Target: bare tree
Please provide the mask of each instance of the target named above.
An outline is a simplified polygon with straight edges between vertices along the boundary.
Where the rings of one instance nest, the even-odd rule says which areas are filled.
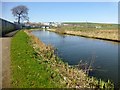
[[[18,6],[17,6],[11,9],[13,16],[16,17],[17,21],[18,19],[18,24],[20,24],[20,21],[23,20],[27,20],[28,21],[29,20],[28,13],[28,8],[26,6],[22,5]]]

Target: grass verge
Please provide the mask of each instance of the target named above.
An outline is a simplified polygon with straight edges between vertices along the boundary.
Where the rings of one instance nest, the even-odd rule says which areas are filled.
[[[93,78],[88,77],[82,70],[79,70],[75,68],[71,67],[67,64],[63,62],[62,61],[61,59],[54,55],[54,51],[52,47],[51,46],[47,46],[43,43],[37,38],[27,31],[20,31],[12,38],[11,53],[11,65],[12,73],[11,71],[12,77],[11,84],[13,88],[113,88],[114,85],[109,81],[107,82],[101,81],[103,80],[98,80],[92,77]]]
[[[75,27],[71,29],[70,29],[63,27],[64,28],[60,27],[55,29],[51,29],[48,31],[52,31],[62,34],[60,33],[64,34],[73,35],[85,37],[99,39],[111,41],[120,42],[119,37],[119,33],[117,29],[115,30],[102,30],[96,29],[98,30],[94,29],[88,29],[90,28],[83,30],[85,29],[82,30],[78,28],[78,29],[79,30],[73,29],[77,27]]]
[[[41,57],[37,57],[36,53],[30,44],[31,44],[30,38],[27,34],[22,31],[21,31],[19,32],[15,35],[16,36],[12,38],[11,57],[11,61],[12,59],[11,63],[12,75],[12,79],[11,83],[13,88],[38,88],[36,87],[45,88],[45,87],[50,88],[50,87],[55,88],[61,87],[63,86],[59,85],[59,80],[60,76],[56,73],[56,77],[54,78],[49,77],[51,76],[53,72],[51,68],[46,63],[46,62],[41,63],[39,62],[44,60],[45,59]]]

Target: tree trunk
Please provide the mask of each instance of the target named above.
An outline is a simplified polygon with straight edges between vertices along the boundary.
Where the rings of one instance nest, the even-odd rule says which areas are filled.
[[[18,17],[18,24],[20,24],[20,14]]]

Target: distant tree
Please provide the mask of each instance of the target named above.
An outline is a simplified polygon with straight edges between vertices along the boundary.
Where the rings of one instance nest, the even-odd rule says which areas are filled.
[[[28,12],[29,9],[25,6],[23,5],[19,5],[21,6],[17,6],[11,9],[13,16],[16,17],[17,21],[18,19],[18,24],[20,24],[20,21],[23,20],[24,21],[25,20],[29,21]]]

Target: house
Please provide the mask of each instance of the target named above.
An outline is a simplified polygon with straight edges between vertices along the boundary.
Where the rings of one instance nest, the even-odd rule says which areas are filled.
[[[95,28],[100,29],[102,27],[100,26],[95,26]]]

